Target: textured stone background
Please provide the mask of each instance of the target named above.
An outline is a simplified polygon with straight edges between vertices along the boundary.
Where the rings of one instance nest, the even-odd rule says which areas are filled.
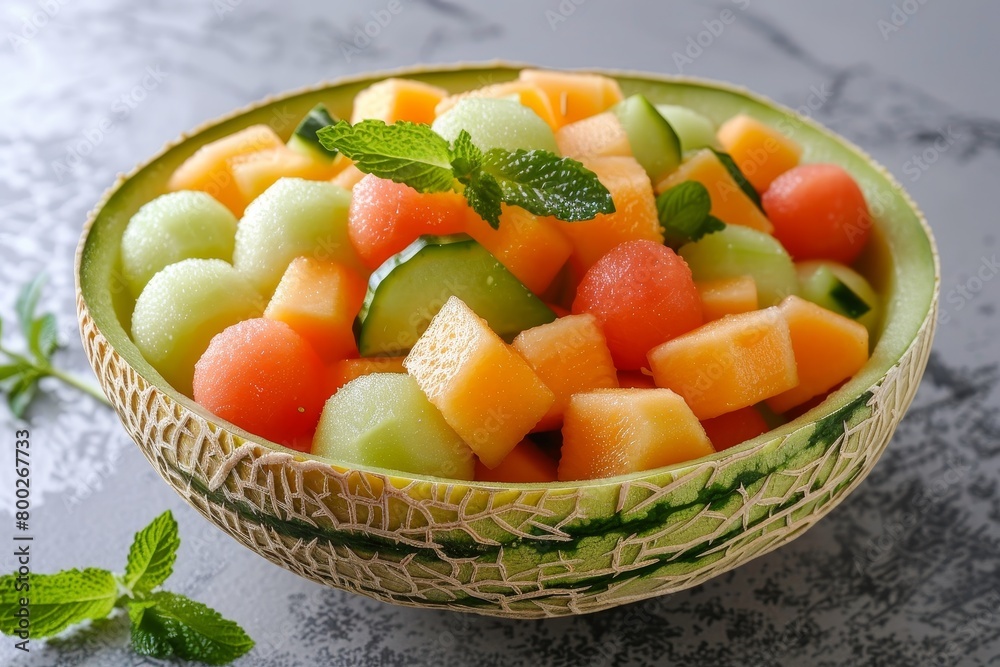
[[[342,48],[386,1],[325,3],[253,0],[3,0],[0,17],[0,314],[10,318],[16,287],[42,269],[52,277],[45,304],[59,313],[65,348],[59,361],[89,375],[75,331],[71,260],[84,216],[118,172],[125,171],[186,129],[266,95],[354,72],[428,62],[505,58],[557,66],[606,66],[692,74],[739,82],[791,106],[814,105],[813,116],[864,147],[896,174],[923,208],[936,231],[943,263],[942,316],[934,358],[916,401],[876,471],[844,504],[797,542],[696,589],[596,615],[546,622],[517,622],[392,607],[314,585],[265,562],[198,517],[156,476],[108,411],[75,393],[54,387],[32,412],[35,572],[87,565],[120,569],[131,534],[168,506],[180,521],[183,543],[172,584],[242,623],[259,644],[239,665],[577,665],[708,664],[715,665],[1000,665],[1000,397],[996,187],[1000,164],[1000,123],[995,26],[1000,22],[1000,5],[982,0],[853,0],[834,3],[754,0],[695,2],[534,1],[461,4],[455,0],[399,0],[403,9],[363,50]],[[0,637],[0,664],[97,667],[147,664],[127,651],[127,628],[119,619],[101,633],[87,632],[19,654]],[[18,426],[0,406],[0,541],[11,535],[13,430]],[[689,63],[674,57],[727,8],[736,18]],[[14,569],[6,548],[0,548],[0,572]]]

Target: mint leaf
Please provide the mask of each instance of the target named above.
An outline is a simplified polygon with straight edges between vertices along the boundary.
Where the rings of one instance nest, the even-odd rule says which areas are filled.
[[[464,183],[481,169],[483,158],[481,150],[472,143],[471,135],[466,130],[461,130],[451,150],[451,163],[454,177]]]
[[[19,375],[8,390],[8,405],[15,418],[22,419],[37,392],[38,382],[42,376],[38,370],[32,367],[23,367]]]
[[[727,170],[743,193],[754,202],[757,207],[762,210],[762,204],[760,196],[754,187],[747,179],[732,157],[728,153],[710,148]]]
[[[70,374],[64,372],[53,366],[51,356],[59,346],[57,325],[54,315],[48,313],[39,317],[35,316],[45,279],[44,274],[38,276],[21,289],[15,303],[15,308],[29,354],[15,352],[4,346],[0,338],[0,358],[8,362],[0,366],[0,392],[6,394],[7,403],[16,418],[22,419],[38,390],[38,381],[45,377],[53,377],[88,394],[110,406],[109,402],[100,390]],[[0,320],[0,334],[3,334],[2,320]]]
[[[46,314],[32,321],[28,338],[29,348],[39,362],[48,362],[58,346],[58,336],[57,327],[54,315]]]
[[[30,340],[31,336],[31,327],[34,321],[34,316],[41,293],[47,280],[46,274],[41,273],[22,288],[17,297],[15,303],[15,311],[17,315],[24,335],[26,339]]]
[[[525,151],[520,149],[513,151],[495,148],[484,154],[483,171],[496,179],[505,203],[522,207],[535,215],[552,216],[567,222],[591,220],[600,213],[613,213],[615,209],[610,193],[600,182],[595,174],[577,161],[540,150]]]
[[[503,193],[497,181],[490,175],[486,173],[481,173],[466,185],[463,193],[471,208],[494,229],[498,229],[502,212]]]
[[[16,574],[0,577],[0,633],[11,635],[19,630],[17,613],[22,609],[20,602],[22,597],[27,600],[30,617],[30,630],[32,638],[43,638],[57,634],[78,623],[88,620],[104,618],[110,614],[118,597],[118,587],[113,574],[104,570],[90,568],[83,570],[70,570],[51,575],[33,574],[19,584]],[[28,590],[19,591],[18,586],[23,586],[26,581]]]
[[[178,526],[169,509],[156,518],[145,528],[137,533],[129,550],[123,582],[126,588],[135,593],[148,593],[165,582],[172,572],[177,550],[180,544]]]
[[[162,659],[174,657],[216,665],[226,664],[241,656],[253,648],[254,642],[237,624],[224,618],[209,607],[180,595],[167,592],[158,592],[149,596],[146,600],[130,605],[131,637],[133,649],[139,654]]]
[[[463,186],[462,192],[471,208],[494,229],[499,228],[499,219],[502,212],[501,204],[503,195],[497,182],[493,177],[482,171],[483,157],[482,151],[472,143],[471,137],[467,131],[461,130],[452,147],[452,166],[455,176]]]
[[[354,161],[358,169],[364,172],[405,184],[421,192],[440,192],[454,189],[455,179],[451,162],[452,157],[448,142],[431,130],[430,126],[404,121],[389,125],[379,120],[364,120],[352,126],[347,122],[342,120],[318,131],[317,135],[323,147],[330,151],[337,150]]]
[[[705,235],[725,228],[725,223],[710,214],[711,204],[710,194],[702,183],[695,181],[684,181],[660,194],[656,200],[659,221],[664,230],[665,244],[675,249],[688,242],[698,240]]]

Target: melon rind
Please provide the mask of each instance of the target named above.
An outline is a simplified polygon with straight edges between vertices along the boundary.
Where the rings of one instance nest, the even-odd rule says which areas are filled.
[[[403,475],[382,470],[354,470],[270,444],[216,418],[169,387],[142,358],[126,334],[131,305],[118,268],[118,242],[132,212],[161,191],[173,168],[202,144],[256,122],[268,122],[285,138],[314,103],[323,102],[338,116],[348,117],[353,94],[384,76],[412,76],[455,91],[515,78],[520,66],[492,63],[378,73],[268,100],[216,122],[175,143],[111,188],[86,223],[76,258],[78,314],[85,351],[126,430],[159,474],[190,504],[234,538],[271,561],[311,580],[397,604],[452,609],[506,617],[533,618],[585,613],[694,586],[795,539],[848,495],[872,469],[913,397],[929,356],[936,318],[939,270],[933,239],[920,212],[889,174],[856,148],[812,122],[740,88],[687,78],[615,72],[625,94],[642,93],[655,103],[688,104],[717,123],[738,109],[772,123],[787,122],[786,130],[805,147],[803,161],[837,160],[858,177],[876,213],[876,240],[864,258],[887,305],[882,332],[869,364],[829,400],[791,423],[713,457],[649,472],[585,483],[523,484],[471,483]]]

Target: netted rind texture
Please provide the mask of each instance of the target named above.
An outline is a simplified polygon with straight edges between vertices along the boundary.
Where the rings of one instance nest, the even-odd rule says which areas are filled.
[[[417,480],[337,467],[248,441],[189,409],[147,381],[115,351],[96,325],[82,296],[78,294],[78,312],[86,354],[127,432],[161,476],[193,507],[243,544],[273,562],[311,580],[392,603],[453,609],[507,617],[535,618],[585,613],[694,586],[794,539],[839,503],[872,469],[913,397],[930,353],[937,301],[904,356],[873,388],[833,414],[786,435],[718,458],[622,481],[542,489],[493,487],[459,482]]]

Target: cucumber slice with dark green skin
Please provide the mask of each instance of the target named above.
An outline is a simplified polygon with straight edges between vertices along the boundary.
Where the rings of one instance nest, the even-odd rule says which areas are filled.
[[[319,157],[327,161],[331,160],[337,155],[337,151],[327,149],[320,143],[317,134],[320,129],[336,123],[337,119],[332,116],[323,104],[317,104],[303,119],[296,128],[288,142],[288,147],[298,152]]]
[[[457,296],[489,324],[494,331],[509,343],[521,331],[555,320],[555,314],[481,245],[465,234],[444,237],[422,236],[401,252],[389,259],[371,275],[367,294],[356,322],[359,350],[362,356],[398,356],[407,352],[426,329],[431,319],[451,296]]]
[[[647,173],[653,184],[678,167],[682,159],[681,144],[676,133],[669,123],[644,96],[638,94],[628,97],[617,104],[610,110],[617,116],[625,131],[634,156]]]
[[[878,295],[865,278],[849,267],[835,262],[815,260],[797,263],[796,268],[800,286],[800,295],[807,300],[837,313],[856,320],[868,328],[873,340],[876,335],[880,317],[881,305]]]
[[[718,148],[716,129],[708,118],[687,107],[667,104],[656,104],[656,109],[668,122],[680,140],[682,152],[692,151],[706,147]]]

